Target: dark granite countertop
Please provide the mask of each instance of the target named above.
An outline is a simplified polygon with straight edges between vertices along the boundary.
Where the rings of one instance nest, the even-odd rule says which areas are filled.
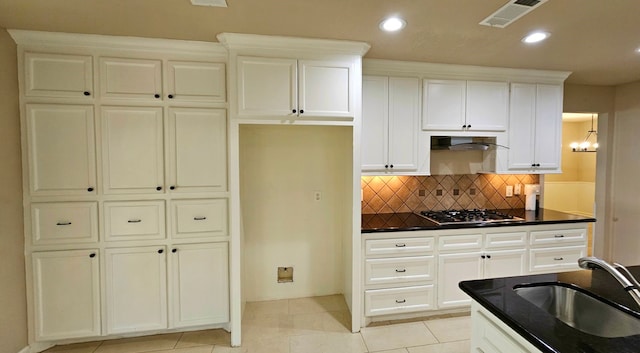
[[[469,281],[460,282],[460,288],[486,309],[492,313],[524,338],[543,352],[556,353],[623,353],[640,352],[640,335],[615,338],[604,338],[584,333],[567,325],[516,294],[512,287],[519,284],[544,282],[570,284],[584,289],[640,319],[640,313],[635,313],[628,309],[639,310],[630,295],[623,290],[621,285],[608,273],[604,270],[596,269],[550,274],[533,275]],[[628,268],[636,277],[640,277],[640,265]]]
[[[362,214],[362,233],[383,232],[424,230],[451,229],[515,226],[530,225],[567,223],[590,222],[596,222],[595,218],[580,216],[547,209],[540,209],[539,212],[531,211],[526,211],[523,209],[506,209],[498,211],[525,219],[522,221],[481,224],[456,224],[440,226],[414,213],[394,213],[372,214]]]

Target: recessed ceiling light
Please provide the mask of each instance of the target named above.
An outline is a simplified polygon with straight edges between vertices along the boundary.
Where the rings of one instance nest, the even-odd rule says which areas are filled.
[[[640,53],[640,48],[638,48],[634,51],[637,53]]]
[[[406,21],[400,18],[396,17],[391,17],[382,21],[379,26],[382,30],[390,32],[398,31],[402,29],[406,26]]]
[[[546,39],[550,36],[550,34],[546,32],[533,32],[522,39],[522,43],[523,42],[528,44],[537,43]]]

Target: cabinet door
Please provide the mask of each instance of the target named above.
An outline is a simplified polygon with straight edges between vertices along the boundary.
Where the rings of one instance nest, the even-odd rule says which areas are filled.
[[[510,102],[510,110],[508,164],[508,169],[531,169],[535,159],[534,154],[535,149],[534,142],[536,123],[536,84],[530,84],[512,83],[511,87]]]
[[[362,121],[362,158],[361,163],[362,167],[362,171],[374,171],[385,170],[385,165],[388,165],[388,150],[389,136],[388,131],[389,127],[388,120],[389,115],[388,102],[388,78],[379,76],[363,76],[363,94]]]
[[[422,130],[455,130],[460,131],[464,130],[466,111],[466,81],[450,80],[425,80],[424,83],[423,93],[424,97],[423,102],[423,111]]]
[[[560,169],[562,137],[562,86],[558,85],[546,85],[538,84],[536,88],[537,96],[536,102],[535,145],[535,161],[539,169]]]
[[[508,118],[509,90],[507,82],[467,81],[466,102],[466,118],[467,130],[472,131],[503,131],[507,130]]]
[[[140,247],[134,248],[106,249],[106,312],[107,334],[113,334],[138,331],[144,331],[167,328],[166,277],[166,255],[163,247]]]
[[[131,59],[119,58],[100,58],[100,85],[102,97],[109,98],[115,98],[160,99],[162,95],[162,64],[160,60]]]
[[[237,67],[238,73],[238,116],[242,117],[261,116],[273,116],[277,117],[290,116],[297,116],[297,61],[292,59],[257,58],[249,57],[238,57]]]
[[[30,97],[90,97],[93,93],[93,72],[92,57],[87,55],[72,55],[25,52],[24,56],[25,64],[24,68],[25,78],[24,84],[25,96]]]
[[[229,286],[228,255],[227,242],[217,243],[181,245],[173,246],[171,252],[172,272],[171,299],[173,311],[172,327],[181,327],[229,322]]]
[[[437,281],[438,299],[438,308],[441,309],[452,307],[469,306],[472,300],[458,287],[459,282],[465,280],[472,280],[482,278],[482,260],[480,252],[470,252],[468,253],[446,254],[440,254],[438,257],[438,277]]]
[[[224,63],[191,62],[179,61],[168,61],[167,94],[167,98],[176,101],[193,101],[226,102],[226,76]]]
[[[163,124],[162,108],[134,107],[102,107],[102,132],[103,180],[105,193],[125,193],[148,192],[161,193],[164,185]]]
[[[418,169],[418,143],[419,121],[419,106],[420,102],[419,87],[419,80],[416,78],[403,78],[389,77],[389,140],[388,147],[389,163],[393,171],[414,171]]]
[[[487,253],[484,262],[484,278],[493,278],[515,276],[526,274],[526,252],[523,248],[516,250],[512,250],[492,251]]]
[[[93,106],[52,105],[30,104],[26,106],[27,141],[28,147],[30,194],[35,195],[78,195],[95,194],[96,177],[95,156],[94,119]]]
[[[101,335],[100,316],[99,261],[96,250],[75,250],[65,251],[36,252],[32,254],[34,299],[35,333],[36,341],[97,336]]]
[[[306,60],[300,60],[298,64],[299,80],[298,93],[299,101],[298,105],[299,111],[299,117],[303,119],[308,116],[315,117],[336,117],[353,118],[354,112],[353,113],[354,96],[352,79],[353,73],[353,67],[350,63],[330,61]]]
[[[169,161],[168,176],[169,189],[178,192],[227,191],[227,147],[226,111],[222,109],[205,109],[171,108],[169,112],[169,129],[168,152]]]

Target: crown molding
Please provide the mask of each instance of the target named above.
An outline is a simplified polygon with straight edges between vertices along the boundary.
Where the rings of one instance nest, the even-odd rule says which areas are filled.
[[[251,51],[273,51],[310,52],[338,54],[363,56],[370,48],[369,43],[341,40],[316,39],[306,38],[277,36],[229,33],[221,33],[217,35],[218,41],[228,49],[240,52]]]
[[[213,42],[150,38],[139,37],[84,34],[21,30],[9,29],[8,32],[16,43],[21,46],[44,46],[89,48],[147,51],[169,53],[183,53],[202,54],[227,57],[227,51],[221,44]]]
[[[481,80],[504,81],[530,83],[540,83],[559,84],[564,82],[571,72],[565,71],[560,71],[490,67],[467,65],[401,61],[377,59],[368,59],[364,58],[362,66],[364,75],[381,75],[416,76],[421,78],[438,79]]]

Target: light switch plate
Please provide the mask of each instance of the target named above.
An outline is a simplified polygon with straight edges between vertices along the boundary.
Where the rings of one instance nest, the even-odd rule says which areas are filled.
[[[513,186],[511,185],[507,185],[506,188],[506,197],[512,197],[513,195]]]
[[[514,195],[520,195],[522,191],[522,184],[518,184],[520,183],[516,184],[515,183],[514,190]]]

